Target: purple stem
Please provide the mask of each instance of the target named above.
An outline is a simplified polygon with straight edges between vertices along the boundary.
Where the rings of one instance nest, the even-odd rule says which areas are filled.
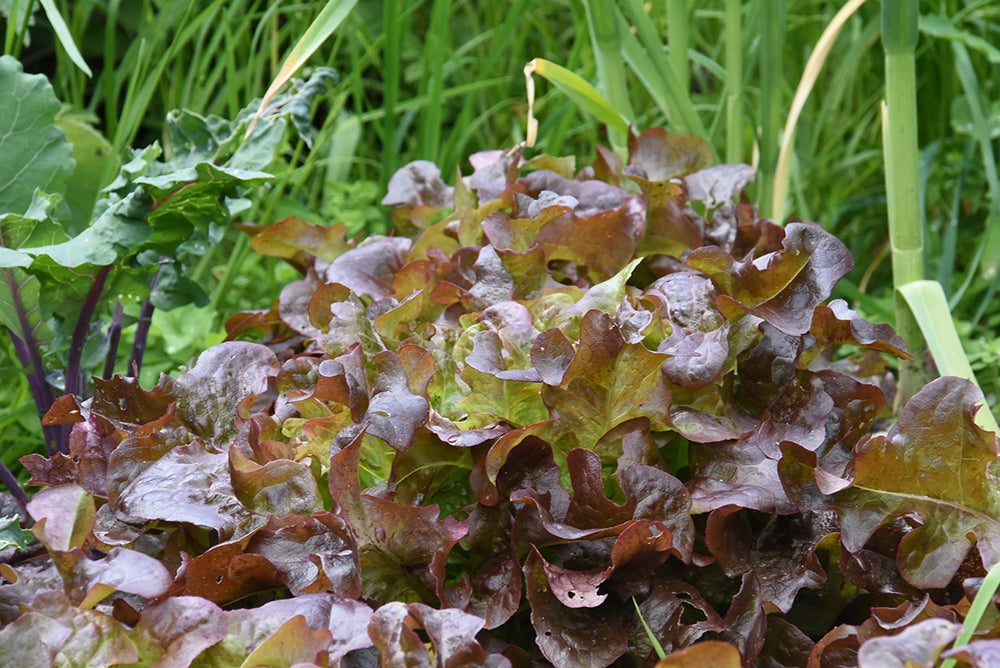
[[[127,377],[138,377],[140,372],[149,332],[154,306],[148,297],[143,303],[139,315],[132,351],[128,362],[126,374]],[[162,271],[162,263],[150,283],[150,294],[154,290]],[[161,257],[161,261],[167,258]]]
[[[0,460],[0,480],[20,505],[25,506],[29,500],[26,493],[8,467]]]
[[[21,300],[21,287],[12,269],[6,269],[4,275],[17,315],[19,332],[10,332],[17,356],[28,378],[30,388],[39,416],[44,415],[54,402],[52,391],[47,381],[45,367],[42,360],[41,353],[28,317],[29,312]],[[50,457],[59,445],[62,428],[44,428],[47,453]]]
[[[109,344],[102,375],[103,379],[109,379],[113,374],[119,345],[120,341],[123,317],[123,306],[119,300],[114,316],[109,326],[108,334]]]
[[[83,384],[81,369],[82,353],[89,331],[92,318],[112,265],[108,265],[100,268],[95,277],[92,285],[82,305],[76,326],[73,333],[70,345],[65,384],[65,394],[80,395]],[[68,442],[60,445],[67,448],[63,452],[68,452]]]
[[[11,338],[17,355],[27,375],[30,390],[34,400],[40,418],[47,412],[54,402],[51,388],[46,380],[44,368],[41,364],[41,357],[37,346],[29,346],[22,338],[11,332]],[[51,426],[43,428],[47,455],[51,457],[58,450],[63,430],[58,426]]]

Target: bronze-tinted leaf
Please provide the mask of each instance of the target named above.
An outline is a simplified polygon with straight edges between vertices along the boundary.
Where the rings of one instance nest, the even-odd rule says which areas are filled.
[[[762,254],[740,260],[717,247],[705,247],[692,252],[687,261],[688,266],[703,272],[714,281],[721,295],[720,301],[730,300],[749,312],[764,319],[780,330],[793,336],[808,332],[812,324],[812,313],[818,304],[829,297],[834,285],[853,268],[853,260],[845,245],[814,223],[792,222],[783,229],[781,248],[765,248]]]

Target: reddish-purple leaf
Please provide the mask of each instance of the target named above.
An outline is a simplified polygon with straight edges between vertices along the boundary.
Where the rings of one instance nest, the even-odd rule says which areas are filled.
[[[136,628],[136,634],[145,634],[154,639],[163,652],[155,664],[159,668],[185,668],[206,649],[221,641],[228,634],[225,613],[212,602],[199,597],[175,596],[144,608]]]
[[[938,654],[962,632],[962,625],[942,619],[927,619],[903,630],[896,635],[873,638],[862,644],[858,652],[858,668],[905,668],[910,663],[923,666],[933,666]]]
[[[139,661],[139,653],[128,629],[113,618],[100,612],[76,607],[72,605],[63,592],[48,591],[40,593],[27,608],[26,612],[42,615],[70,629],[71,633],[64,641],[51,665],[94,666],[135,663]],[[62,633],[50,624],[39,624],[32,629],[51,642]]]
[[[368,238],[357,247],[340,255],[329,264],[323,273],[323,280],[327,283],[336,283],[347,287],[356,294],[369,296],[374,300],[386,299],[395,295],[391,283],[394,276],[404,264],[403,258],[410,248],[411,241],[404,237],[383,237],[373,236]]]
[[[542,228],[536,239],[545,252],[547,261],[564,260],[588,269],[587,275],[592,282],[600,282],[613,276],[631,260],[643,231],[645,215],[645,204],[639,196],[626,196],[624,202],[615,209],[585,214],[576,212],[563,215]],[[596,185],[602,182],[590,181]]]
[[[728,576],[734,577],[751,572],[757,583],[760,599],[768,611],[789,612],[799,590],[803,588],[818,589],[825,583],[826,575],[814,552],[815,547],[826,534],[827,527],[822,518],[774,515],[769,518],[731,505],[711,512],[705,531],[705,543]]]
[[[476,641],[476,634],[484,627],[482,619],[458,610],[451,609],[437,610],[419,603],[404,604],[400,602],[392,602],[381,607],[373,615],[369,628],[370,634],[380,653],[380,666],[439,666],[443,668],[463,668],[468,665],[486,668],[502,668],[511,666],[510,661],[500,655],[490,654]],[[415,628],[423,629],[430,640],[430,648],[426,647],[415,632]]]
[[[357,598],[361,593],[360,569],[356,541],[350,528],[342,518],[325,512],[307,516],[271,517],[267,524],[251,537],[246,550],[263,556],[273,565],[288,588],[294,595],[331,591],[347,598]]]
[[[362,602],[344,599],[332,594],[307,594],[301,596],[268,602],[258,607],[232,610],[226,613],[228,626],[226,636],[222,641],[208,648],[200,658],[209,666],[238,666],[243,664],[249,654],[274,634],[291,618],[302,614],[308,627],[313,632],[325,630],[333,636],[329,643],[329,662],[337,662],[352,650],[370,647],[372,643],[367,630],[373,611]]]
[[[265,346],[246,342],[233,341],[216,345],[201,354],[195,367],[178,377],[174,384],[178,416],[197,436],[227,444],[236,434],[237,403],[249,396],[257,396],[263,404],[267,405],[267,394],[280,370],[280,365],[274,353]]]
[[[327,226],[311,224],[294,217],[287,217],[262,229],[251,238],[251,247],[259,254],[293,261],[298,266],[306,266],[314,257],[328,263],[351,247],[346,238],[346,226],[343,222]]]
[[[381,201],[382,205],[392,205],[407,204],[413,206],[424,206],[438,209],[453,206],[454,189],[446,184],[441,178],[441,172],[437,165],[427,160],[418,160],[409,163],[395,172],[388,183],[388,191]]]
[[[996,464],[1000,447],[997,437],[975,425],[974,417],[981,394],[970,382],[947,376],[931,382],[903,407],[898,422],[887,435],[870,438],[858,444],[853,486],[836,496],[842,521],[844,545],[851,551],[859,550],[881,524],[904,513],[917,513],[923,525],[906,535],[899,545],[899,572],[914,586],[927,588],[947,586],[971,546],[969,536],[974,536],[985,569],[1000,561],[1000,503],[995,493],[998,482]]]
[[[680,135],[673,134],[661,128],[650,128],[638,135],[629,138],[629,166],[640,168],[647,178],[652,181],[664,181],[674,177],[687,175],[709,166],[712,162],[712,149],[702,138],[692,134]]]
[[[536,632],[536,643],[546,658],[559,668],[582,667],[604,668],[625,652],[627,645],[627,635],[620,616],[611,606],[574,608],[565,606],[554,592],[546,567],[547,563],[533,546],[524,565],[527,598],[531,606],[531,620]],[[564,599],[572,589],[561,586]]]
[[[715,306],[716,294],[711,282],[702,277],[684,272],[678,272],[659,279],[646,290],[642,297],[657,300],[673,330],[669,337],[658,346],[657,351],[670,357],[663,363],[663,372],[670,381],[689,388],[699,388],[715,381],[724,371],[729,358],[728,336],[730,327],[728,322]]]
[[[184,522],[217,530],[225,540],[234,535],[245,535],[265,524],[265,519],[239,502],[232,487],[227,453],[209,453],[198,442],[175,447],[141,473],[122,489],[114,504],[114,509],[132,518]]]
[[[274,566],[263,556],[245,552],[239,543],[230,542],[218,545],[197,556],[185,561],[177,573],[177,577],[171,590],[171,595],[197,596],[222,605],[229,604],[253,593],[279,587],[283,584]]]
[[[59,487],[48,488],[40,492],[27,504],[27,508],[36,521],[33,531],[38,540],[51,550],[66,551],[83,545],[94,526],[96,511],[93,498],[79,485],[64,485]]]
[[[834,285],[853,268],[853,259],[844,244],[814,223],[793,222],[782,228],[781,248],[764,248],[762,254],[740,260],[717,247],[706,247],[693,251],[687,261],[688,266],[703,272],[715,282],[721,294],[720,302],[728,301],[765,320],[780,330],[791,335],[805,334],[811,327],[813,309],[830,295]]]
[[[649,594],[639,605],[641,616],[665,651],[672,652],[691,645],[706,634],[718,634],[725,630],[724,622],[718,613],[691,584],[669,580],[654,584]],[[630,638],[630,646],[643,648],[644,659],[652,654],[652,647],[642,623],[636,618]]]

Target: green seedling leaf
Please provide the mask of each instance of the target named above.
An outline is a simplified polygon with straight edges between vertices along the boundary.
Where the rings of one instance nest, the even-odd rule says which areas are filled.
[[[261,101],[260,107],[247,128],[246,136],[249,136],[255,125],[264,112],[268,104],[281,88],[307,61],[310,57],[337,28],[347,16],[356,4],[358,0],[329,0],[296,44],[285,60]]]
[[[73,171],[72,149],[63,132],[53,123],[61,107],[44,75],[24,75],[20,62],[10,56],[0,56],[0,94],[4,97],[7,110],[0,120],[0,153],[4,158],[0,163],[0,214],[12,213],[23,214],[31,205],[36,187],[48,193],[61,193],[65,186],[65,181]]]
[[[29,530],[21,528],[19,522],[19,516],[15,515],[16,516],[0,518],[0,549],[4,549],[8,547],[13,546],[20,550],[26,549],[35,535]]]
[[[547,79],[584,111],[623,136],[628,136],[630,122],[611,106],[609,102],[590,84],[572,71],[545,59],[535,58],[526,65],[524,69],[528,87],[529,109],[529,146],[533,145],[531,129],[533,122],[537,128],[537,123],[531,114],[534,100],[534,86],[532,74],[537,74]]]
[[[902,285],[899,290],[917,320],[941,376],[958,376],[978,385],[975,375],[966,356],[951,317],[942,314],[950,314],[946,298],[940,284],[936,281],[924,280]],[[981,410],[976,414],[976,422],[985,429],[1000,434],[996,421],[984,400]]]
[[[80,53],[66,24],[63,18],[55,4],[54,0],[40,0],[42,6],[51,25],[59,40],[72,62],[89,77],[92,77],[92,72]]]

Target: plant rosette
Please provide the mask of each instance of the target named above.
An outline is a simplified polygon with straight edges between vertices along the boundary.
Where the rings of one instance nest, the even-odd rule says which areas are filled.
[[[412,162],[394,175],[383,203],[392,206],[396,235],[349,239],[344,225],[316,226],[291,218],[252,232],[256,252],[284,259],[300,271],[269,310],[235,313],[226,324],[230,340],[205,351],[188,371],[145,391],[132,379],[97,380],[92,400],[63,397],[48,414],[47,422],[71,424],[70,454],[23,459],[40,490],[28,506],[47,556],[0,566],[0,654],[11,666],[41,652],[53,661],[208,666],[269,664],[503,666],[547,661],[556,666],[648,665],[659,651],[676,655],[662,665],[883,665],[886,656],[927,666],[957,637],[977,580],[1000,559],[1000,510],[996,506],[997,438],[975,426],[975,386],[951,377],[932,382],[905,406],[888,432],[872,433],[876,420],[891,416],[893,385],[885,356],[908,357],[902,340],[888,326],[869,323],[830,293],[854,265],[846,246],[815,223],[761,220],[742,192],[754,175],[747,165],[711,165],[709,147],[697,139],[654,129],[630,138],[627,163],[600,146],[594,163],[578,170],[574,159],[489,150],[470,157],[474,172],[449,186],[431,162]],[[992,641],[974,640],[955,656],[973,656]]]

